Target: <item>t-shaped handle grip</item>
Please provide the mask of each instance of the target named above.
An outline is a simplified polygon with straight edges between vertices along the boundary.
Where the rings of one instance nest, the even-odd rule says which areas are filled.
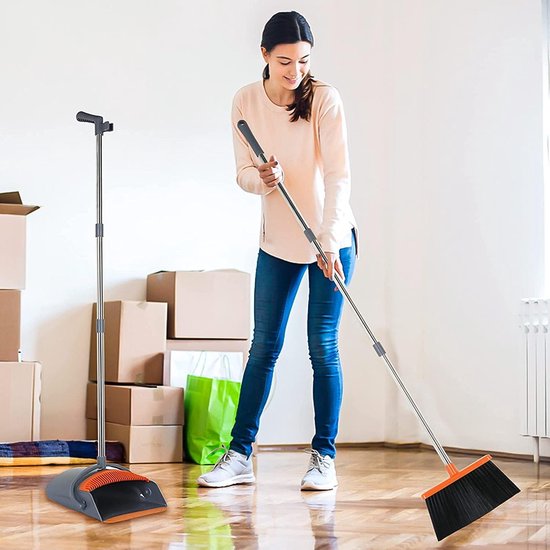
[[[93,123],[95,126],[95,135],[101,135],[105,132],[113,131],[113,124],[107,121],[104,122],[102,116],[90,114],[82,111],[79,111],[76,116],[77,121]]]

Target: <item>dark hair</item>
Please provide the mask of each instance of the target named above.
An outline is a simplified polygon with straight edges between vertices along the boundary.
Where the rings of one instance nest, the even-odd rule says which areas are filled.
[[[262,36],[261,45],[268,53],[275,47],[280,44],[292,44],[302,41],[308,42],[312,47],[314,44],[314,38],[307,20],[300,13],[293,11],[288,12],[280,12],[273,15],[265,25]],[[295,122],[300,118],[310,121],[314,89],[313,84],[315,81],[313,76],[309,71],[304,77],[297,89],[295,91],[295,101],[286,108],[292,112],[291,118],[291,122]],[[269,79],[269,65],[266,65],[263,72],[263,80]]]

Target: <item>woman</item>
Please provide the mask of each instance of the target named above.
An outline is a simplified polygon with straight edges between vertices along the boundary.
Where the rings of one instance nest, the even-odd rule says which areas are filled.
[[[260,417],[270,391],[274,366],[282,347],[288,317],[302,277],[307,270],[309,281],[308,323],[308,344],[313,370],[313,396],[315,416],[315,434],[313,438],[309,466],[301,484],[301,490],[330,490],[338,485],[334,464],[336,439],[342,396],[342,379],[338,348],[338,329],[344,300],[332,281],[335,271],[349,283],[354,267],[356,252],[355,221],[349,205],[350,183],[346,130],[342,103],[338,92],[330,86],[314,79],[310,72],[310,55],[314,40],[309,25],[303,16],[293,11],[277,13],[268,21],[262,34],[261,51],[266,64],[262,80],[244,87],[235,94],[232,112],[233,132],[238,184],[246,191],[262,196],[262,222],[254,292],[254,336],[245,373],[230,447],[211,471],[197,478],[200,486],[219,487],[255,481],[251,460],[252,446],[258,430]],[[315,252],[276,186],[282,181],[321,244],[328,259],[328,265]],[[269,162],[261,164],[237,128],[239,119],[246,120],[262,147],[271,154]]]

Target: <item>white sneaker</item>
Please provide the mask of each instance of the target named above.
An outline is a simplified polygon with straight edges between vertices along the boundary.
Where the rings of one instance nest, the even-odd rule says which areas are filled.
[[[331,490],[338,486],[334,463],[333,459],[328,456],[322,457],[315,449],[311,449],[305,452],[311,453],[310,463],[307,471],[301,483],[301,490]]]
[[[252,459],[245,456],[232,450],[228,450],[221,457],[210,472],[202,475],[196,480],[199,486],[217,488],[238,484],[254,483],[255,481],[252,464]]]

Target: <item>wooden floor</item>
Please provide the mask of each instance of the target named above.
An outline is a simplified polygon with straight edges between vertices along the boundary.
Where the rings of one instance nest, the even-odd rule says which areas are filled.
[[[550,465],[510,460],[493,460],[523,491],[480,520],[438,543],[433,533],[431,521],[419,494],[447,477],[435,452],[381,449],[369,450],[344,449],[339,451],[336,465],[340,486],[335,492],[299,492],[299,484],[309,457],[301,452],[260,452],[256,459],[257,484],[253,486],[237,486],[224,489],[199,489],[193,480],[207,467],[185,464],[151,465],[134,465],[132,471],[150,476],[162,489],[169,505],[168,512],[116,524],[102,524],[50,502],[45,495],[45,486],[52,477],[67,468],[58,466],[38,467],[0,468],[0,549],[80,550],[91,549],[160,549],[167,550],[200,549],[286,549],[411,549],[454,548],[527,549],[550,548]],[[473,461],[475,457],[461,457],[454,459],[460,469]]]

